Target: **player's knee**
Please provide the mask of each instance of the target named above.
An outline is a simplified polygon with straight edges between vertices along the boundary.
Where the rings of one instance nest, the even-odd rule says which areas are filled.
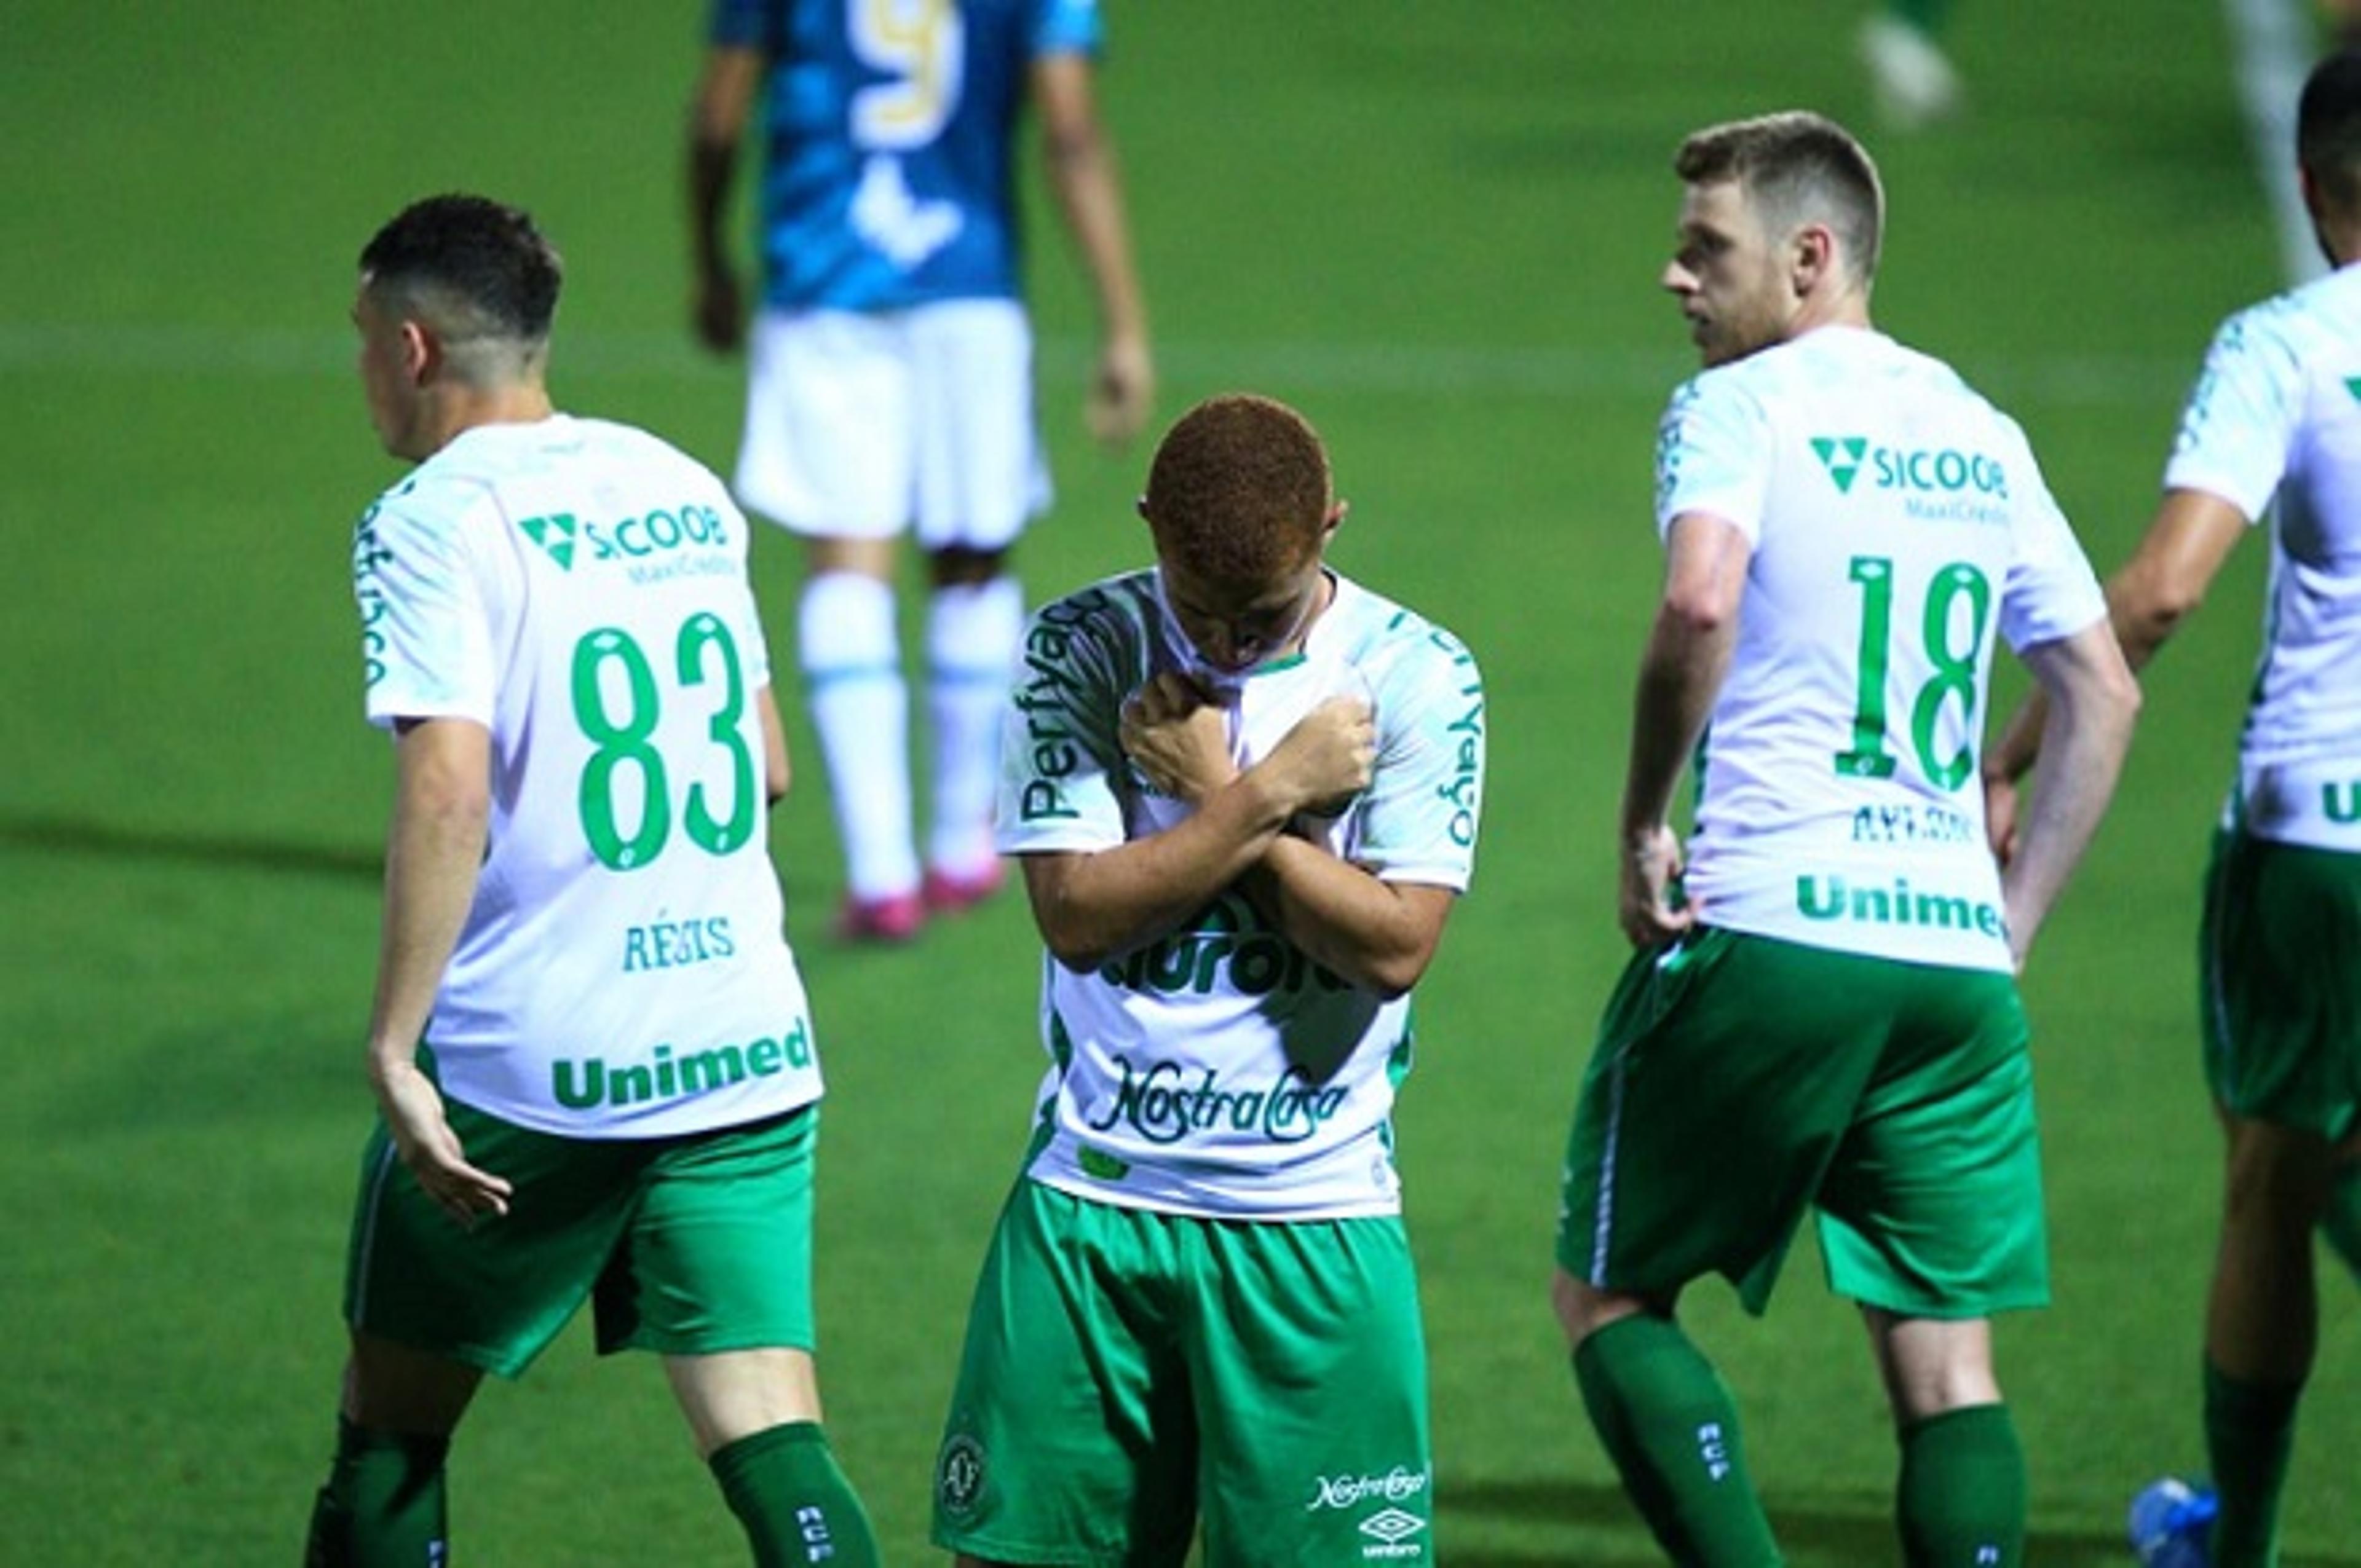
[[[2252,1121],[2234,1120],[2229,1124],[2229,1146],[2225,1168],[2225,1212],[2233,1221],[2264,1225],[2279,1224],[2307,1233],[2325,1211],[2333,1181],[2335,1151],[2326,1139],[2313,1133]]]
[[[1597,1288],[1560,1267],[1554,1270],[1551,1283],[1552,1305],[1570,1349],[1577,1347],[1592,1334],[1616,1321],[1649,1310],[1649,1303],[1638,1297]]]
[[[1008,553],[1004,549],[986,550],[964,545],[950,545],[932,552],[928,557],[930,578],[934,587],[940,588],[980,586],[988,583],[1003,573]]]

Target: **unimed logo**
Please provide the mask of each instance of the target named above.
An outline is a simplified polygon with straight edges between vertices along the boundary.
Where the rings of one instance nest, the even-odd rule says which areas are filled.
[[[1840,494],[1849,492],[1869,447],[1866,438],[1855,436],[1811,437],[1810,446]]]

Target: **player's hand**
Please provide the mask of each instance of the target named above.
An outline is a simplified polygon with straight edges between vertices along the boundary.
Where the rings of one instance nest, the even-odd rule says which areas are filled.
[[[733,354],[741,347],[745,337],[746,317],[743,291],[736,273],[727,263],[716,262],[700,269],[694,287],[691,312],[693,327],[699,343],[718,354]]]
[[[412,1062],[374,1063],[373,1087],[399,1157],[429,1197],[464,1227],[484,1214],[506,1215],[512,1185],[469,1164],[445,1114],[443,1101],[434,1083]]]
[[[1105,445],[1120,445],[1131,442],[1145,426],[1154,402],[1155,380],[1152,358],[1144,340],[1117,338],[1104,345],[1086,396],[1085,421],[1093,438]]]
[[[1377,751],[1377,735],[1372,705],[1360,696],[1340,696],[1324,700],[1297,722],[1257,768],[1278,784],[1287,800],[1290,816],[1307,810],[1326,813],[1339,801],[1364,790],[1372,780]]]
[[[1664,944],[1691,928],[1697,921],[1696,908],[1678,894],[1676,883],[1686,867],[1679,840],[1667,826],[1658,825],[1626,839],[1620,856],[1620,925],[1633,947],[1645,949]]]
[[[2014,861],[2018,846],[2018,826],[2021,799],[2017,784],[2004,777],[1988,775],[1983,780],[1985,813],[1988,843],[1999,865],[2004,869]]]
[[[1238,770],[1229,750],[1227,712],[1201,685],[1180,673],[1168,671],[1156,674],[1124,704],[1118,735],[1125,752],[1157,790],[1194,806],[1235,778]]]

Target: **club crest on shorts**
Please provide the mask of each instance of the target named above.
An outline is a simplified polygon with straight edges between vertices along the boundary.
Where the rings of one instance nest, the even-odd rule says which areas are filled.
[[[982,1443],[971,1434],[960,1432],[948,1437],[939,1455],[936,1480],[936,1496],[939,1506],[946,1516],[963,1520],[972,1516],[982,1497],[986,1477],[986,1453]]]

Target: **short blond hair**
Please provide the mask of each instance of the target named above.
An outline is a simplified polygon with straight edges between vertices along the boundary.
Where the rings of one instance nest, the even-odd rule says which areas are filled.
[[[1697,131],[1685,139],[1673,160],[1675,173],[1691,186],[1734,180],[1766,223],[1784,231],[1807,221],[1825,222],[1836,235],[1850,271],[1864,287],[1873,279],[1882,240],[1885,200],[1875,164],[1861,143],[1838,123],[1809,111],[1788,111],[1720,124]]]

